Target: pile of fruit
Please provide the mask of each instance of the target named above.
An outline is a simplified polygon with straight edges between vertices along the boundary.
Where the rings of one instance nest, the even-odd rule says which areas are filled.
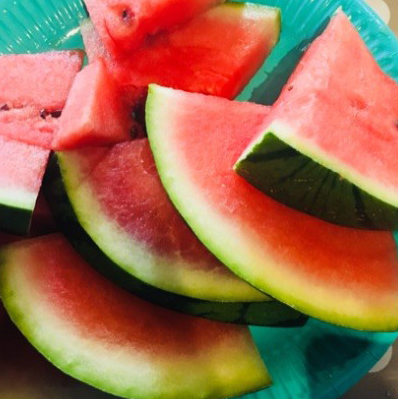
[[[11,235],[1,236],[0,295],[9,317],[33,346],[64,373],[106,392],[131,399],[180,398],[198,399],[231,397],[268,387],[272,381],[246,326],[301,326],[309,316],[338,325],[366,331],[398,331],[398,257],[392,232],[398,225],[397,141],[398,129],[398,84],[383,73],[344,12],[337,11],[322,34],[309,46],[273,107],[233,101],[258,70],[277,43],[281,26],[281,12],[273,7],[216,0],[84,0],[91,19],[83,22],[81,28],[89,64],[83,67],[83,52],[72,51],[0,56],[3,75],[0,84],[0,212],[0,230]],[[0,325],[7,316],[1,312]]]

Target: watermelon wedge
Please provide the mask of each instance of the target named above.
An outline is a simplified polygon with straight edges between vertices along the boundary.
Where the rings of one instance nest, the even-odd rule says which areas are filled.
[[[341,10],[334,17],[325,31],[308,49],[283,91],[272,112],[264,123],[259,134],[249,145],[235,166],[237,173],[261,190],[276,199],[292,207],[334,223],[354,227],[391,230],[398,229],[398,143],[396,139],[398,132],[398,83],[383,73],[358,33],[345,14]]]
[[[46,167],[50,151],[45,149],[5,138],[0,135],[0,230],[6,232],[24,235],[28,232],[30,226],[32,215],[39,192]]]
[[[13,321],[33,345],[61,370],[82,381],[106,391],[127,398],[142,399],[161,398],[225,398],[261,388],[269,384],[269,377],[250,335],[247,327],[215,322],[176,313],[143,301],[120,289],[98,274],[80,258],[61,235],[52,235],[10,245],[3,250],[0,272],[0,292],[5,306]]]
[[[58,119],[64,106],[75,76],[82,66],[83,53],[79,51],[60,51],[37,54],[5,55],[0,56],[0,68],[2,72],[2,78],[0,82],[0,135],[6,137],[29,144],[36,145],[50,150],[53,135],[58,125]]]
[[[0,305],[0,352],[1,356],[0,361],[0,395],[2,399],[70,399],[74,398],[107,399],[115,399],[115,397],[96,390],[63,374],[43,358],[26,340],[8,318],[1,304]]]
[[[59,121],[59,128],[53,140],[53,149],[62,150],[78,148],[83,146],[106,145],[131,140],[130,132],[132,125],[132,110],[115,81],[108,71],[103,60],[99,58],[93,63],[85,67],[77,76],[72,87],[64,110]]]
[[[250,142],[263,122],[261,113],[255,118],[248,110],[251,105],[151,85],[147,105],[147,125],[149,138],[161,179],[174,204],[203,243],[227,266],[237,274],[259,289],[307,314],[332,323],[363,330],[398,330],[398,260],[395,243],[391,233],[365,231],[340,227],[312,217],[279,204],[256,189],[233,172],[232,167],[244,149]]]
[[[195,16],[220,3],[225,0],[145,0],[147,1],[133,0],[124,1],[116,0],[84,0],[88,11],[102,40],[109,51],[117,55],[121,52],[129,52],[138,48],[144,41],[160,31],[172,29],[174,27],[191,19]]]
[[[98,56],[104,57],[119,83],[130,93],[151,83],[156,83],[179,89],[230,98],[234,98],[244,87],[262,64],[278,40],[280,31],[280,9],[253,4],[230,2],[216,7],[174,30],[153,36],[146,44],[130,54],[116,60],[106,53],[95,32],[86,25],[82,32],[87,51],[91,60]]]
[[[107,150],[96,148],[58,153],[46,180],[46,192],[60,226],[79,253],[102,273],[129,291],[155,303],[180,311],[222,321],[266,325],[283,323],[298,324],[304,322],[300,313],[268,297],[238,278],[216,259],[197,239],[170,202],[159,179],[147,138],[117,145]],[[268,113],[268,107],[253,106],[257,113]]]

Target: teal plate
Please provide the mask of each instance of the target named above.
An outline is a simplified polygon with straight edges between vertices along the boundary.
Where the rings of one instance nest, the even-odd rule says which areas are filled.
[[[242,397],[246,399],[334,399],[339,397],[353,385],[375,364],[397,337],[396,333],[363,333],[336,327],[312,319],[302,328],[252,328],[256,342],[274,380],[274,385],[269,389]],[[303,52],[313,38],[325,25],[336,9],[341,6],[352,19],[382,68],[398,81],[398,42],[393,34],[373,11],[360,0],[257,0],[253,2],[281,7],[283,16],[283,29],[281,40],[268,60],[239,97],[239,100],[249,100],[265,104],[272,103]],[[0,0],[0,53],[36,52],[56,49],[82,48],[82,42],[79,32],[79,21],[87,16],[81,0]],[[63,397],[73,399],[99,399],[112,397],[92,389],[83,389],[72,380],[65,377],[57,388]],[[53,399],[55,393],[35,395],[33,387],[29,398]],[[27,374],[30,368],[26,365],[24,369]]]

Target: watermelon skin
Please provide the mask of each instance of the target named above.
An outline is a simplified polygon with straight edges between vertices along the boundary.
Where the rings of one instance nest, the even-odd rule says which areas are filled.
[[[214,320],[242,324],[290,326],[301,326],[306,322],[307,318],[295,310],[269,298],[244,284],[237,282],[224,270],[214,273],[218,269],[224,269],[222,265],[211,259],[197,243],[197,255],[204,252],[200,257],[209,264],[196,263],[188,258],[184,267],[199,268],[206,266],[209,270],[205,281],[203,274],[185,273],[190,279],[196,279],[196,286],[185,280],[176,286],[148,278],[145,274],[136,274],[119,261],[122,256],[113,246],[104,246],[103,241],[93,240],[94,230],[98,227],[94,222],[93,226],[87,225],[87,212],[83,218],[81,206],[75,198],[73,207],[70,198],[72,190],[67,191],[67,184],[62,175],[71,185],[71,181],[66,176],[72,176],[76,179],[75,183],[80,187],[84,185],[84,178],[79,178],[79,172],[72,168],[67,169],[59,154],[58,159],[54,156],[51,161],[45,178],[45,191],[58,225],[76,250],[103,275],[128,291],[156,304],[181,312]],[[95,149],[87,149],[82,153],[75,152],[71,164],[78,165],[80,160],[87,160],[86,154],[90,152],[97,171],[99,163],[105,158],[104,153],[93,156]],[[120,247],[123,237],[119,237],[112,231],[106,232],[102,226],[102,235],[107,236],[113,234],[112,242]],[[183,277],[183,271],[173,264],[173,259],[170,255],[169,273]],[[90,203],[91,208],[96,210],[97,220],[104,210],[98,211],[99,203]],[[156,262],[146,264],[136,260],[144,268],[157,268]],[[133,146],[142,151],[142,145],[138,142],[118,146]],[[138,244],[133,241],[122,244],[129,248],[133,248]],[[130,165],[132,157],[125,154],[121,158]],[[152,259],[156,254],[148,250],[148,254],[142,256]],[[192,233],[187,229],[184,231],[188,239]],[[223,287],[217,288],[217,283],[227,285],[227,290]],[[115,173],[116,181],[125,179]],[[85,165],[83,175],[91,169]],[[151,178],[146,180],[148,185],[154,184]],[[60,165],[69,172],[61,173]],[[182,263],[176,257],[174,263]],[[160,208],[151,212],[159,212]],[[109,220],[102,225],[109,224]],[[81,226],[86,226],[88,231]],[[162,262],[161,257],[157,262]],[[164,200],[160,196],[159,201]],[[207,287],[206,282],[212,289]]]
[[[109,73],[103,60],[99,58],[93,63],[87,66],[77,75],[72,87],[65,107],[59,121],[59,127],[52,144],[53,149],[60,150],[65,150],[97,145],[108,145],[123,141],[131,140],[130,130],[133,124],[131,115],[132,110],[123,97],[122,93],[117,84]]]
[[[81,68],[84,54],[80,51],[60,51],[37,54],[0,55],[0,67],[3,72],[0,84],[0,135],[6,137],[26,143],[50,149],[52,138],[58,126],[57,116],[63,108],[74,79],[77,73]]]
[[[170,32],[160,33],[134,52],[116,60],[109,55],[104,56],[104,48],[99,43],[94,30],[91,37],[88,27],[82,32],[86,37],[84,41],[91,59],[95,59],[95,53],[104,57],[120,85],[125,87],[128,93],[139,91],[136,97],[141,95],[140,89],[153,83],[193,92],[198,92],[232,99],[236,97],[260,67],[279,39],[280,27],[280,10],[275,8],[246,3],[234,3],[230,2],[216,7]]]
[[[16,234],[26,235],[29,229],[33,212],[47,164],[50,151],[45,149],[0,137],[0,186],[2,187],[0,191],[0,230],[6,232]]]
[[[147,105],[147,123],[149,139],[161,179],[172,201],[198,237],[222,262],[237,274],[257,288],[304,313],[328,322],[356,329],[376,331],[392,331],[398,329],[398,262],[395,243],[391,233],[366,231],[345,228],[331,224],[286,207],[266,196],[234,173],[232,168],[237,159],[253,138],[262,122],[262,115],[248,117],[245,103],[232,102],[224,103],[229,112],[219,113],[220,103],[225,100],[187,93],[151,85]],[[201,140],[197,140],[200,131]]]
[[[3,249],[0,276],[0,292],[6,308],[13,321],[33,345],[60,369],[78,379],[103,390],[127,398],[220,398],[233,396],[266,386],[271,381],[246,327],[218,323],[173,312],[145,302],[120,289],[99,275],[77,255],[61,235],[51,235],[15,244]]]
[[[383,73],[358,33],[345,14],[341,10],[332,20],[326,30],[310,47],[303,57],[257,136],[244,152],[235,166],[237,173],[259,189],[286,205],[337,224],[351,227],[382,230],[398,230],[398,180],[396,171],[398,167],[397,156],[398,146],[395,139],[398,132],[398,102],[385,100],[398,97],[398,83]],[[298,109],[298,103],[300,109],[305,109],[305,117],[294,115],[293,109]],[[356,63],[348,62],[354,58]]]
[[[144,2],[137,0],[131,0],[122,2],[115,0],[84,0],[85,4],[90,15],[102,40],[110,52],[117,55],[123,52],[130,52],[141,46],[146,39],[160,31],[169,30],[176,26],[188,21],[197,15],[215,6],[224,0],[147,0]]]

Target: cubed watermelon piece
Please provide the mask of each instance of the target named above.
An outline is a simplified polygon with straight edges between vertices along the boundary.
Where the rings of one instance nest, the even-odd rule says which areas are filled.
[[[0,68],[2,72],[2,77],[0,81],[0,136],[7,137],[26,143],[40,146],[44,148],[50,148],[53,135],[58,125],[57,119],[61,113],[77,72],[81,69],[83,58],[83,53],[79,51],[60,51],[37,54],[5,55],[0,56]]]
[[[65,107],[59,121],[59,128],[53,140],[53,148],[59,150],[71,149],[86,146],[103,145],[131,140],[130,130],[133,124],[131,107],[125,99],[122,91],[109,73],[103,60],[99,58],[93,63],[84,68],[77,76],[74,82]]]
[[[223,0],[124,0],[84,0],[85,4],[102,40],[110,52],[116,54],[136,49],[143,43],[146,38],[155,34],[160,31],[168,30],[180,24],[189,20],[198,14],[224,1]]]
[[[116,60],[109,54],[101,43],[97,33],[86,24],[83,31],[84,41],[91,61],[99,56],[104,57],[109,67],[121,86],[124,86],[126,91],[137,98],[141,96],[140,88],[146,88],[151,82],[179,89],[230,98],[234,98],[249,81],[264,61],[278,40],[280,31],[280,13],[279,9],[254,4],[236,3],[226,3],[198,16],[191,21],[169,32],[165,32],[154,36],[143,46],[130,54]]]

